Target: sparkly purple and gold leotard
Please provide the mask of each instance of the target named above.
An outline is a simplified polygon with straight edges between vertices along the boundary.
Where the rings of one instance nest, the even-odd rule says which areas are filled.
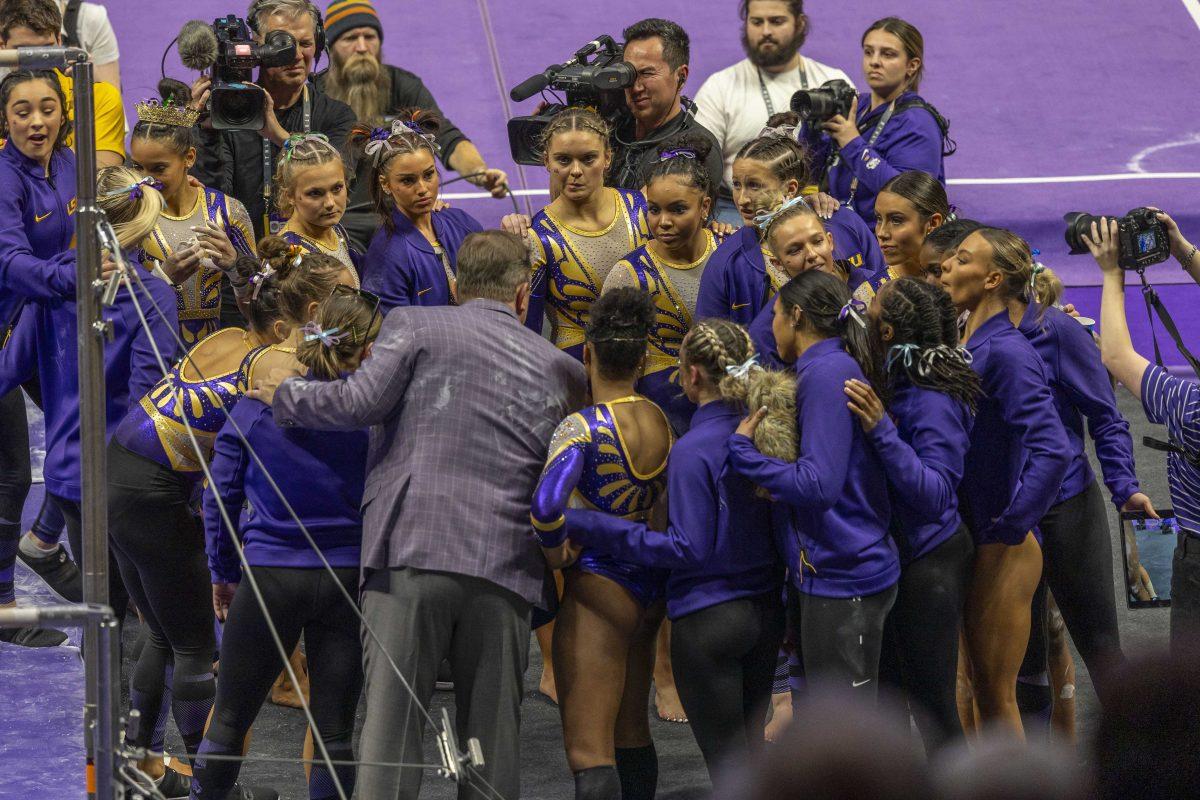
[[[567,507],[595,509],[632,520],[645,521],[666,487],[665,461],[651,473],[641,474],[636,471],[631,454],[627,451],[613,408],[620,404],[650,401],[635,395],[590,407],[565,419],[554,433],[547,463],[533,499],[530,518],[539,538],[547,547],[562,543],[563,513]],[[584,550],[575,566],[585,571],[609,578],[627,590],[645,607],[663,597],[667,572],[621,561]]]
[[[185,375],[185,368],[192,363],[188,358],[183,359],[138,402],[130,404],[129,410],[114,434],[114,441],[130,451],[176,471],[199,479],[201,466],[188,432],[190,428],[202,450],[210,453],[217,434],[227,419],[227,413],[242,396],[247,388],[247,375],[254,358],[263,348],[249,349],[234,371],[193,380]],[[227,328],[214,333],[197,345],[197,349],[216,337],[243,337],[245,332],[236,328]]]

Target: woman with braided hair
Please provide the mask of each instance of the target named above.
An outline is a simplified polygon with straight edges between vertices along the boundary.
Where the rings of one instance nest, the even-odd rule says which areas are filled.
[[[275,207],[286,220],[278,235],[288,244],[301,247],[305,252],[333,256],[349,270],[357,287],[363,268],[363,255],[352,248],[349,237],[341,223],[348,201],[347,168],[340,152],[321,133],[302,133],[290,136],[284,144],[274,175]]]
[[[920,704],[914,711],[928,753],[963,735],[955,699],[959,633],[963,607],[970,582],[974,546],[958,511],[957,489],[963,474],[973,416],[981,394],[980,382],[958,345],[957,311],[944,291],[920,279],[907,277],[883,285],[868,312],[868,330],[879,360],[874,364],[883,401],[866,381],[850,380],[845,390],[850,406],[887,471],[901,564],[897,598],[885,625],[880,678]]]
[[[551,202],[533,217],[528,232],[532,262],[531,295],[526,325],[541,333],[544,315],[550,322],[552,339],[559,348],[581,360],[592,305],[596,302],[612,266],[651,238],[645,197],[638,191],[605,187],[604,179],[612,159],[609,126],[594,110],[572,107],[561,111],[542,132],[541,148],[553,191],[559,191]]]
[[[656,324],[650,335],[645,371],[636,388],[666,412],[677,435],[687,432],[695,405],[681,390],[679,382],[680,346],[693,321],[699,287],[706,265],[720,241],[705,224],[710,216],[716,189],[704,162],[712,145],[706,138],[684,133],[673,137],[659,147],[659,160],[652,164],[644,178],[650,228],[654,238],[615,263],[604,282],[604,293],[618,287],[636,287],[649,293],[656,310]]]
[[[681,345],[680,382],[688,398],[698,406],[690,428],[673,447],[667,469],[669,523],[662,533],[646,524],[591,510],[567,509],[565,522],[571,542],[620,559],[670,571],[666,589],[668,617],[672,620],[671,654],[680,697],[711,777],[722,759],[760,743],[776,653],[783,636],[783,560],[771,535],[771,505],[750,481],[726,468],[729,438],[745,411],[748,399],[757,404],[770,403],[773,412],[755,433],[764,450],[786,458],[795,456],[795,377],[760,369],[746,330],[727,320],[704,320],[692,328]]]
[[[456,304],[456,253],[468,234],[482,230],[480,223],[461,209],[438,209],[440,180],[435,158],[440,153],[435,138],[443,122],[435,113],[421,110],[402,110],[390,128],[355,127],[349,141],[373,164],[369,172],[370,194],[382,225],[373,236],[367,254],[363,287],[379,296],[384,314],[397,306],[440,306]]]
[[[662,618],[666,573],[580,546],[569,540],[564,514],[568,507],[582,507],[640,523],[659,513],[666,485],[666,463],[673,437],[663,410],[635,392],[634,384],[642,374],[648,336],[654,325],[654,310],[648,295],[636,288],[619,288],[600,296],[591,311],[583,357],[594,405],[563,420],[553,438],[545,469],[533,498],[530,521],[551,567],[563,570],[565,589],[553,636],[554,666],[568,762],[575,775],[576,800],[651,800],[657,783],[657,760],[648,722],[648,697],[653,667],[656,635]]]
[[[1042,572],[1042,550],[1037,526],[1055,500],[1072,458],[1072,450],[1055,407],[1046,365],[1014,325],[1007,306],[1011,299],[1024,296],[1034,274],[1030,246],[1010,231],[984,227],[969,234],[943,263],[941,280],[958,312],[970,312],[961,338],[984,390],[972,429],[959,496],[962,515],[976,543],[974,574],[964,610],[964,631],[971,679],[982,720],[1001,723],[1023,741],[1024,731],[1016,699],[1016,683],[1030,632],[1030,605]]]
[[[803,196],[806,188],[814,182],[807,148],[796,139],[797,116],[788,112],[773,116],[759,138],[750,141],[739,150],[732,167],[734,200],[746,226],[731,235],[714,254],[700,290],[697,316],[727,318],[747,327],[763,308],[771,308],[770,300],[789,278],[774,259],[763,227],[770,221],[769,212],[784,203]],[[853,211],[843,207],[832,212],[823,222],[834,238],[834,259],[849,262],[850,268],[864,268],[873,271],[884,263],[873,232]]]
[[[781,534],[791,581],[790,620],[806,679],[827,681],[875,696],[883,624],[895,598],[900,569],[897,550],[889,532],[891,510],[884,468],[846,404],[836,402],[848,380],[862,379],[870,358],[863,310],[852,303],[845,282],[818,269],[803,272],[783,286],[775,303],[774,330],[777,350],[784,363],[793,363],[797,380],[796,415],[799,444],[795,459],[767,455],[752,437],[768,412],[761,407],[739,425],[729,442],[731,468],[771,493],[788,530]]]
[[[164,700],[167,670],[171,668],[170,706],[189,758],[196,757],[215,692],[212,662],[214,644],[212,591],[205,563],[202,528],[192,509],[192,500],[217,433],[246,390],[250,366],[265,346],[280,342],[310,317],[309,306],[327,297],[336,284],[352,282],[341,261],[322,254],[310,254],[276,236],[265,236],[257,246],[258,257],[243,256],[235,263],[233,285],[250,327],[221,329],[204,339],[145,392],[135,393],[108,446],[109,542],[126,587],[142,614],[150,633],[132,674],[130,702],[137,715],[131,716],[127,740],[132,747],[148,748]],[[162,778],[165,796],[177,797],[165,790],[187,785],[178,773],[170,771]],[[162,757],[149,755],[140,766],[161,772]]]

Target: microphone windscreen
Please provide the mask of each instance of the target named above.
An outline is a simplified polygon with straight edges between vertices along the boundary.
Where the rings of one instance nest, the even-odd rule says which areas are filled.
[[[216,63],[218,52],[218,42],[215,34],[209,25],[199,20],[193,20],[186,23],[181,30],[178,39],[178,49],[181,61],[185,67],[198,71],[205,70],[211,67]]]

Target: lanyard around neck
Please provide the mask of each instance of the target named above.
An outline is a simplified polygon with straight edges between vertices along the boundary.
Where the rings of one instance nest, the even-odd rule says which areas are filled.
[[[774,104],[771,98],[760,68],[756,67],[756,71],[765,107],[769,118],[776,113]],[[802,58],[798,73],[802,90],[808,90],[809,84],[805,68],[805,62]]]
[[[867,145],[868,150],[873,147],[878,139],[887,123],[890,119],[895,111],[896,101],[890,102],[874,128],[868,140]],[[846,205],[853,210],[853,203],[859,183],[859,179],[857,175],[852,179]]]

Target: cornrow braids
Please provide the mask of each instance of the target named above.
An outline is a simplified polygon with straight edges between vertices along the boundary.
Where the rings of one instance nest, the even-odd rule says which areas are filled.
[[[390,128],[373,128],[363,125],[355,125],[348,138],[349,145],[358,158],[370,158],[374,160],[369,175],[369,190],[375,210],[385,228],[390,234],[394,234],[396,229],[392,214],[396,207],[393,196],[384,191],[381,182],[394,158],[398,156],[418,153],[425,149],[435,162],[441,150],[435,138],[442,129],[443,120],[437,113],[421,109],[411,108],[400,110]]]
[[[878,364],[880,377],[877,388],[885,404],[890,403],[897,380],[902,378],[917,386],[941,392],[962,402],[974,413],[983,393],[979,377],[969,365],[969,357],[959,347],[957,322],[958,312],[945,291],[922,280],[906,277],[886,284],[877,296],[880,312],[871,326],[871,338],[882,359]],[[884,322],[892,328],[893,338],[884,344],[879,330]]]
[[[299,175],[306,169],[335,161],[341,164],[345,172],[345,163],[340,152],[333,146],[323,134],[314,133],[292,135],[285,143],[274,171],[275,197],[275,207],[285,216],[290,216],[294,210],[290,197]]]
[[[734,160],[748,159],[764,164],[776,179],[785,183],[790,180],[796,180],[801,188],[812,184],[812,174],[808,149],[792,136],[784,133],[773,132],[749,141],[739,149]],[[768,123],[773,127],[795,127],[799,118],[777,114]]]
[[[574,131],[585,131],[593,133],[601,139],[605,153],[611,151],[611,129],[607,122],[593,109],[573,106],[560,111],[543,130],[539,138],[537,149],[543,159],[547,158],[552,140],[557,134]]]
[[[724,402],[746,409],[767,408],[767,413],[755,431],[754,439],[756,446],[763,454],[786,461],[795,461],[798,449],[798,433],[795,402],[796,380],[791,373],[766,370],[751,362],[756,356],[753,343],[746,329],[726,319],[706,319],[695,325],[685,338],[681,351],[681,366],[699,368]],[[767,493],[759,488],[759,496],[768,497]]]

